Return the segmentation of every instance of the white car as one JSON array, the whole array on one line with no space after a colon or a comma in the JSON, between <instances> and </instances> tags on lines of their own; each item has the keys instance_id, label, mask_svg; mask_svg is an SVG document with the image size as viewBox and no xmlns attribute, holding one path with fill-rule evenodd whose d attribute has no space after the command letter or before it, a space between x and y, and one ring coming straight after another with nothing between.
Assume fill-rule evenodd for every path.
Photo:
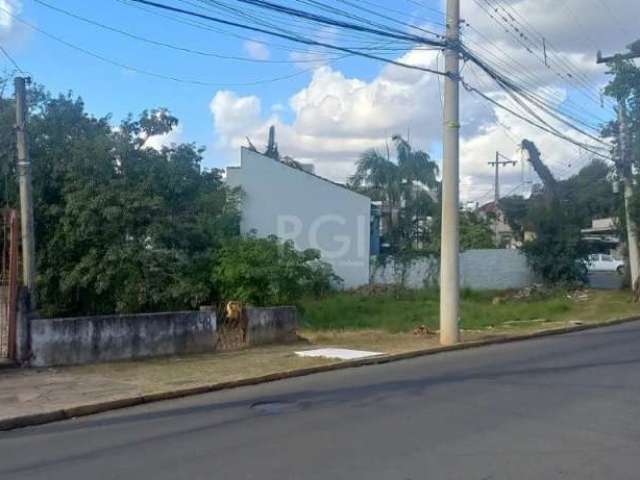
<instances>
[{"instance_id":1,"label":"white car","mask_svg":"<svg viewBox=\"0 0 640 480\"><path fill-rule=\"evenodd\" d=\"M625 266L624 261L616 259L612 256L607 254L593 254L589 256L588 263L588 272L616 272L623 275Z\"/></svg>"}]
</instances>

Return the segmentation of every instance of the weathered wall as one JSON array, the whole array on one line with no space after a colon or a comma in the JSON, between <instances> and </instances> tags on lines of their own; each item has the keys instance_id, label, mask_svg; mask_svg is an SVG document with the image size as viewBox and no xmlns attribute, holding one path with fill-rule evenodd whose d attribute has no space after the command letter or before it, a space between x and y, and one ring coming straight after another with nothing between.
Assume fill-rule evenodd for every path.
<instances>
[{"instance_id":1,"label":"weathered wall","mask_svg":"<svg viewBox=\"0 0 640 480\"><path fill-rule=\"evenodd\" d=\"M482 290L496 290L524 288L536 282L536 277L527 264L525 256L517 250L505 249L489 249L485 250L467 250L460 255L461 287ZM432 257L424 257L405 262L397 262L390 258L384 262L374 261L372 266L371 283L375 284L398 285L403 285L409 288L421 288L439 285L439 259Z\"/></svg>"},{"instance_id":2,"label":"weathered wall","mask_svg":"<svg viewBox=\"0 0 640 480\"><path fill-rule=\"evenodd\" d=\"M272 159L246 149L241 150L241 167L228 167L226 182L233 187L241 187L243 191L241 228L244 234L253 231L259 236L275 235L282 239L293 241L296 248L300 250L311 248L319 250L323 260L332 265L336 274L343 278L346 288L366 285L369 280L370 223L371 202L368 198L322 178L291 167Z\"/></svg>"},{"instance_id":3,"label":"weathered wall","mask_svg":"<svg viewBox=\"0 0 640 480\"><path fill-rule=\"evenodd\" d=\"M533 285L538 280L527 263L525 255L518 250L510 249L488 249L486 250L469 250L461 253L461 285L468 288L482 290L493 290L518 289Z\"/></svg>"},{"instance_id":4,"label":"weathered wall","mask_svg":"<svg viewBox=\"0 0 640 480\"><path fill-rule=\"evenodd\" d=\"M298 317L296 308L292 306L285 306L281 307L270 307L264 308L248 307L244 310L247 317L247 344L252 345L260 345L274 343L285 343L292 342L297 340Z\"/></svg>"},{"instance_id":5,"label":"weathered wall","mask_svg":"<svg viewBox=\"0 0 640 480\"><path fill-rule=\"evenodd\" d=\"M215 350L217 340L216 327L216 317L214 311L202 311L198 312L180 312L128 315L117 315L51 319L31 319L30 327L31 366L42 366L80 364L167 355L178 354L210 352Z\"/></svg>"}]
</instances>

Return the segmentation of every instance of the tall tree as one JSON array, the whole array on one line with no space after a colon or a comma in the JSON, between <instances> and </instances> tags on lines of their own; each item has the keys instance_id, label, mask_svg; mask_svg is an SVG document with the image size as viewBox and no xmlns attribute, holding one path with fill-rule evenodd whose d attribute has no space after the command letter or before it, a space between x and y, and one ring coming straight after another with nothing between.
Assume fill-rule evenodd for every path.
<instances>
[{"instance_id":1,"label":"tall tree","mask_svg":"<svg viewBox=\"0 0 640 480\"><path fill-rule=\"evenodd\" d=\"M428 226L428 220L433 214L437 196L438 180L437 182L438 166L425 151L413 149L407 141L399 135L394 135L392 139L396 153L396 159L392 160L388 151L386 156L374 149L368 150L362 154L356 165L356 172L349 178L349 184L352 188L368 195L375 201L380 201L383 205L383 214L387 240L394 250L410 249L425 243Z\"/></svg>"},{"instance_id":2,"label":"tall tree","mask_svg":"<svg viewBox=\"0 0 640 480\"><path fill-rule=\"evenodd\" d=\"M177 125L177 119L164 109L145 111L138 118L128 117L114 130L109 117L95 118L86 113L82 100L69 95L54 97L31 88L29 128L33 176L39 289L43 313L61 315L148 311L193 307L216 299L215 285L209 280L217 249L224 238L238 235L238 217L235 194L224 185L220 171L201 168L202 150L191 144L170 145L158 149L147 146L151 137L165 134ZM0 100L0 132L11 131L12 118L4 114L12 100ZM16 206L15 187L3 189L3 195ZM14 162L11 153L3 161L3 168L10 171ZM6 184L16 182L11 171Z\"/></svg>"}]
</instances>

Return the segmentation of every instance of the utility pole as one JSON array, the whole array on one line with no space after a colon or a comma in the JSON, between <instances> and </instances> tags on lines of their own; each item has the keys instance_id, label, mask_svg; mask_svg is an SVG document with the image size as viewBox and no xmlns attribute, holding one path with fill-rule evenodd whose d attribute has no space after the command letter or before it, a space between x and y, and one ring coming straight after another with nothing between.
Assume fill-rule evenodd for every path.
<instances>
[{"instance_id":1,"label":"utility pole","mask_svg":"<svg viewBox=\"0 0 640 480\"><path fill-rule=\"evenodd\" d=\"M629 269L631 277L631 290L636 292L636 287L640 288L640 254L638 240L637 226L630 213L630 205L634 190L632 174L632 162L629 150L629 135L627 119L627 104L625 98L618 98L618 112L619 134L617 168L623 179L624 189L625 215L627 234L627 242L629 253ZM601 52L597 52L597 64L608 64L631 59L640 58L640 40L628 46L629 53L619 54L608 57L603 57Z\"/></svg>"},{"instance_id":2,"label":"utility pole","mask_svg":"<svg viewBox=\"0 0 640 480\"><path fill-rule=\"evenodd\" d=\"M459 343L459 183L459 71L460 67L459 50L460 26L460 0L447 0L447 6L445 66L446 74L444 85L444 129L443 152L442 203L440 305L440 343L445 346Z\"/></svg>"},{"instance_id":3,"label":"utility pole","mask_svg":"<svg viewBox=\"0 0 640 480\"><path fill-rule=\"evenodd\" d=\"M491 166L495 166L494 193L495 191L494 197L495 213L496 217L494 222L495 224L494 228L495 244L496 248L500 248L500 238L498 226L499 220L499 207L500 193L499 172L500 166L505 166L510 165L517 166L516 162L505 157L498 152L496 152L496 157L494 162L487 162ZM501 157L506 159L504 160L500 160Z\"/></svg>"},{"instance_id":4,"label":"utility pole","mask_svg":"<svg viewBox=\"0 0 640 480\"><path fill-rule=\"evenodd\" d=\"M631 160L629 155L627 114L626 109L626 100L621 99L618 107L619 135L618 170L622 175L624 186L624 193L625 215L628 242L629 258L629 267L631 279L631 289L635 291L639 277L640 263L640 255L638 243L637 226L630 213L631 201L633 194L633 186Z\"/></svg>"},{"instance_id":5,"label":"utility pole","mask_svg":"<svg viewBox=\"0 0 640 480\"><path fill-rule=\"evenodd\" d=\"M31 309L35 309L37 304L36 289L36 268L32 194L31 173L31 166L27 144L26 118L27 114L26 91L26 79L18 76L15 80L16 115L17 155L17 166L19 178L21 227L22 238L21 239L23 256L22 260L23 266L23 281L29 292Z\"/></svg>"}]
</instances>

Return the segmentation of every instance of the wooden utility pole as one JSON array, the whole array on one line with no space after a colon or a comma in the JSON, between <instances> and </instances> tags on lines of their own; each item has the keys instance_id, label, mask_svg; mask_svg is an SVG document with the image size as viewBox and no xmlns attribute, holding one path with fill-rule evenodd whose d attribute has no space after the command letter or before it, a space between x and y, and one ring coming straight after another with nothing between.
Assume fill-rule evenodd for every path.
<instances>
[{"instance_id":1,"label":"wooden utility pole","mask_svg":"<svg viewBox=\"0 0 640 480\"><path fill-rule=\"evenodd\" d=\"M29 292L31 309L35 309L37 304L36 285L36 271L35 248L32 192L31 165L28 151L26 121L27 115L26 86L27 80L22 77L15 77L15 84L17 153L17 167L19 179L20 201L21 234L23 273L23 281Z\"/></svg>"},{"instance_id":2,"label":"wooden utility pole","mask_svg":"<svg viewBox=\"0 0 640 480\"><path fill-rule=\"evenodd\" d=\"M442 204L440 295L440 344L451 345L459 342L459 189L459 144L460 122L459 118L460 24L460 0L447 0L445 65L446 73L444 89L444 128L443 151Z\"/></svg>"},{"instance_id":3,"label":"wooden utility pole","mask_svg":"<svg viewBox=\"0 0 640 480\"><path fill-rule=\"evenodd\" d=\"M496 248L499 248L501 242L498 225L499 221L499 211L500 189L499 176L500 166L504 166L511 165L516 166L517 162L506 158L497 151L495 161L487 163L490 165L495 167L494 192L494 199L495 213L496 217L494 221L494 226L495 244ZM500 158L505 158L505 160L500 160Z\"/></svg>"}]
</instances>

